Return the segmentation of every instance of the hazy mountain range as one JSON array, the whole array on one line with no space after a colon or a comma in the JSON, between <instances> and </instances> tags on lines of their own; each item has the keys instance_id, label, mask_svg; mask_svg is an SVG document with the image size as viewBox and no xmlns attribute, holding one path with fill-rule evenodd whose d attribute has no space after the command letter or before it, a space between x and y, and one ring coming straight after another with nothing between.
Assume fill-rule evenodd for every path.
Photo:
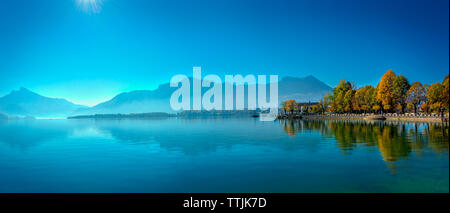
<instances>
[{"instance_id":1,"label":"hazy mountain range","mask_svg":"<svg viewBox=\"0 0 450 213\"><path fill-rule=\"evenodd\" d=\"M91 107L74 104L64 99L44 97L25 88L21 88L12 92L4 97L0 97L0 113L15 116L59 117L78 115L100 114L119 113L135 113L158 112L174 112L171 108L169 102L171 95L177 88L171 88L168 82L160 85L156 90L139 90L121 93L110 100ZM286 77L279 81L279 102L289 99L294 99L300 102L314 102L319 100L322 96L333 89L311 75L303 78ZM202 88L202 94L209 89L207 88ZM244 90L247 91L247 86Z\"/></svg>"},{"instance_id":2,"label":"hazy mountain range","mask_svg":"<svg viewBox=\"0 0 450 213\"><path fill-rule=\"evenodd\" d=\"M70 102L64 99L56 98L50 98L42 96L27 89L22 87L18 90L14 90L9 94L5 96L0 98L0 112L8 115L15 116L40 116L44 117L51 116L59 117L62 116L66 116L71 113L75 111L83 108L87 108L86 106L78 105Z\"/></svg>"}]
</instances>

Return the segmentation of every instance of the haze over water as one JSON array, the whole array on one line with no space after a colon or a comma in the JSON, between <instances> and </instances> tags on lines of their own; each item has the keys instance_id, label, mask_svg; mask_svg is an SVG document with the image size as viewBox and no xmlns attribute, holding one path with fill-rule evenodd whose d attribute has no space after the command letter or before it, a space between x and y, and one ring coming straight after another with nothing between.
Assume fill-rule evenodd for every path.
<instances>
[{"instance_id":1,"label":"haze over water","mask_svg":"<svg viewBox=\"0 0 450 213\"><path fill-rule=\"evenodd\" d=\"M444 192L449 193L448 128L442 128L441 124L435 123L380 122L315 120L261 122L257 119L184 119L171 118L167 119L135 120L14 120L0 122L0 192Z\"/></svg>"}]
</instances>

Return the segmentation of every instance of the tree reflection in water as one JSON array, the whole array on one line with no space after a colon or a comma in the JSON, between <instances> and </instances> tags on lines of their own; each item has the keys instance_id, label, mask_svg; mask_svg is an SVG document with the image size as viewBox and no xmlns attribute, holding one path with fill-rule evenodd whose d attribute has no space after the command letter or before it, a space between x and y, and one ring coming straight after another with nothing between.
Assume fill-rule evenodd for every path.
<instances>
[{"instance_id":1,"label":"tree reflection in water","mask_svg":"<svg viewBox=\"0 0 450 213\"><path fill-rule=\"evenodd\" d=\"M311 131L316 131L328 138L334 138L341 150L350 152L356 147L360 146L377 147L382 157L385 162L392 162L407 159L412 152L414 152L420 155L424 149L430 149L437 154L449 150L448 126L438 123L407 122L389 121L344 120L280 120L281 125L284 132L290 135L296 135L300 132Z\"/></svg>"}]
</instances>

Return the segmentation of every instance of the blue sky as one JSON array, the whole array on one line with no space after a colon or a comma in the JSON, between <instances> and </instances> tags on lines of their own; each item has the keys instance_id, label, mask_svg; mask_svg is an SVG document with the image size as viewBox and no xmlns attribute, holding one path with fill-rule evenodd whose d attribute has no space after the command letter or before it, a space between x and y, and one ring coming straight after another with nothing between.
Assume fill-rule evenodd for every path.
<instances>
[{"instance_id":1,"label":"blue sky","mask_svg":"<svg viewBox=\"0 0 450 213\"><path fill-rule=\"evenodd\" d=\"M76 103L91 105L107 100L121 92L142 89L154 89L161 83L168 82L174 74L192 75L192 66L202 66L203 75L216 74L222 77L226 74L273 74L298 77L312 75L334 87L340 79L355 81L357 85L376 84L386 70L391 69L398 74L403 74L412 82L434 83L443 79L449 70L449 0L358 0L308 0L302 1L230 0L105 0L99 13L88 12L80 8L74 0L0 0L0 97L22 86L46 96L65 98Z\"/></svg>"}]
</instances>

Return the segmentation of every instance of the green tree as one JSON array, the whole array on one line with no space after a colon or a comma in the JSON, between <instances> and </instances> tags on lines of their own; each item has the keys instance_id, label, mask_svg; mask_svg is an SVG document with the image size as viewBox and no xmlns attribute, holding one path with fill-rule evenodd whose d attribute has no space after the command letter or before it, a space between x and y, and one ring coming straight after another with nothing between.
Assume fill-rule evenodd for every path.
<instances>
[{"instance_id":1,"label":"green tree","mask_svg":"<svg viewBox=\"0 0 450 213\"><path fill-rule=\"evenodd\" d=\"M418 106L426 101L426 90L424 86L419 82L414 82L411 86L407 93L407 102L413 106L414 112L415 113L417 113Z\"/></svg>"},{"instance_id":2,"label":"green tree","mask_svg":"<svg viewBox=\"0 0 450 213\"><path fill-rule=\"evenodd\" d=\"M356 111L360 111L367 112L371 110L372 108L376 103L376 90L373 86L369 85L364 87L360 88L355 92L353 102L353 109Z\"/></svg>"},{"instance_id":3,"label":"green tree","mask_svg":"<svg viewBox=\"0 0 450 213\"><path fill-rule=\"evenodd\" d=\"M431 85L428 90L427 93L428 101L429 99L430 108L436 111L443 113L443 111L448 103L445 103L444 87L441 83L438 82Z\"/></svg>"},{"instance_id":4,"label":"green tree","mask_svg":"<svg viewBox=\"0 0 450 213\"><path fill-rule=\"evenodd\" d=\"M333 92L331 96L329 96L330 104L333 112L341 113L345 112L346 101L345 97L346 93L350 90L352 90L352 85L351 83L344 80L341 80L338 85L338 86L333 89Z\"/></svg>"},{"instance_id":5,"label":"green tree","mask_svg":"<svg viewBox=\"0 0 450 213\"><path fill-rule=\"evenodd\" d=\"M317 113L320 112L320 105L318 104L312 106L312 111L313 113Z\"/></svg>"},{"instance_id":6,"label":"green tree","mask_svg":"<svg viewBox=\"0 0 450 213\"><path fill-rule=\"evenodd\" d=\"M352 102L355 92L355 90L351 89L349 90L345 93L343 103L344 107L344 111L347 112L351 112L353 108L352 106Z\"/></svg>"},{"instance_id":7,"label":"green tree","mask_svg":"<svg viewBox=\"0 0 450 213\"><path fill-rule=\"evenodd\" d=\"M321 112L319 113L323 114L327 111L329 106L329 102L331 95L327 94L319 101L318 105L317 103L318 112Z\"/></svg>"},{"instance_id":8,"label":"green tree","mask_svg":"<svg viewBox=\"0 0 450 213\"><path fill-rule=\"evenodd\" d=\"M398 76L396 76L393 82L393 92L395 100L395 104L401 108L401 112L404 113L407 105L407 93L410 87L410 85L407 79L407 78L402 75Z\"/></svg>"},{"instance_id":9,"label":"green tree","mask_svg":"<svg viewBox=\"0 0 450 213\"><path fill-rule=\"evenodd\" d=\"M449 75L447 75L444 79L442 84L444 88L443 89L443 101L445 106L444 106L448 111L449 109L449 91L450 93L449 88Z\"/></svg>"}]
</instances>

